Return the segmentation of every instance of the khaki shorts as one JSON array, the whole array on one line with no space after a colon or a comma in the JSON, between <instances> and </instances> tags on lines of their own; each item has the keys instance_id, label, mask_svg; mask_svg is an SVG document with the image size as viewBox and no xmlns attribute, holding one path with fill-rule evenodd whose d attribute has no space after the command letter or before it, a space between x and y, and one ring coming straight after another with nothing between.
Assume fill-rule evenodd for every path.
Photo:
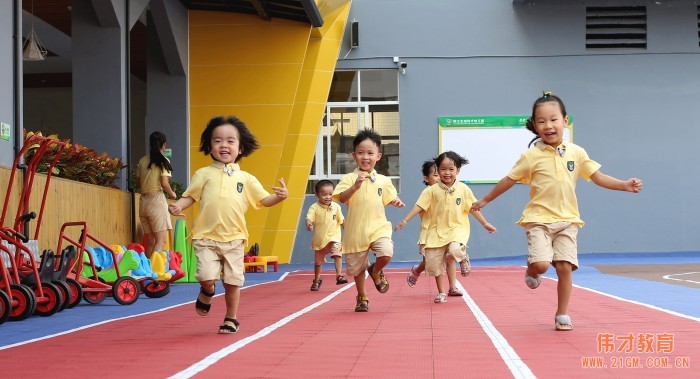
<instances>
[{"instance_id":1,"label":"khaki shorts","mask_svg":"<svg viewBox=\"0 0 700 379\"><path fill-rule=\"evenodd\" d=\"M577 241L578 225L568 222L556 222L551 224L533 223L527 223L525 227L528 243L528 264L536 262L542 262L565 261L573 264L573 270L578 269L577 248Z\"/></svg>"},{"instance_id":2,"label":"khaki shorts","mask_svg":"<svg viewBox=\"0 0 700 379\"><path fill-rule=\"evenodd\" d=\"M222 281L227 284L241 287L244 283L244 268L243 264L244 250L244 240L239 239L228 242L219 242L208 239L193 240L193 245L197 261L197 269L195 277L199 281L218 280L223 272Z\"/></svg>"},{"instance_id":3,"label":"khaki shorts","mask_svg":"<svg viewBox=\"0 0 700 379\"><path fill-rule=\"evenodd\" d=\"M325 257L329 252L331 257L341 257L342 255L341 248L342 244L338 242L329 242L323 249L315 251L315 262L314 260L315 265L322 265L325 261Z\"/></svg>"},{"instance_id":4,"label":"khaki shorts","mask_svg":"<svg viewBox=\"0 0 700 379\"><path fill-rule=\"evenodd\" d=\"M161 190L140 195L139 204L139 216L143 231L147 234L170 230L172 229L171 220L166 199L164 194Z\"/></svg>"},{"instance_id":5,"label":"khaki shorts","mask_svg":"<svg viewBox=\"0 0 700 379\"><path fill-rule=\"evenodd\" d=\"M445 266L448 259L453 259L457 262L460 262L466 258L466 245L456 242L452 242L442 247L436 248L425 248L425 271L428 276L439 276L445 274L446 270Z\"/></svg>"},{"instance_id":6,"label":"khaki shorts","mask_svg":"<svg viewBox=\"0 0 700 379\"><path fill-rule=\"evenodd\" d=\"M371 243L368 251L360 252L346 253L346 273L349 275L354 277L364 273L364 272L369 266L369 250L373 251L376 257L393 257L393 242L391 239L384 237L377 240Z\"/></svg>"}]
</instances>

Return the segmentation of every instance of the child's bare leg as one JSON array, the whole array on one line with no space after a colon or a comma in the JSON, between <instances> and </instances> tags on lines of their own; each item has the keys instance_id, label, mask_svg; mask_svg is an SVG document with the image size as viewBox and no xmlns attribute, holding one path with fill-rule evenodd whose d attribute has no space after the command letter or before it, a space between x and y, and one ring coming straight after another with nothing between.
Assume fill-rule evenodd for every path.
<instances>
[{"instance_id":1,"label":"child's bare leg","mask_svg":"<svg viewBox=\"0 0 700 379\"><path fill-rule=\"evenodd\" d=\"M570 300L572 289L572 266L569 262L563 261L555 261L554 264L558 278L557 290L558 298L558 305L556 315L566 315L568 310L568 305Z\"/></svg>"},{"instance_id":2,"label":"child's bare leg","mask_svg":"<svg viewBox=\"0 0 700 379\"><path fill-rule=\"evenodd\" d=\"M315 264L314 267L314 281L316 281L320 279L320 275L322 266L321 264Z\"/></svg>"},{"instance_id":3,"label":"child's bare leg","mask_svg":"<svg viewBox=\"0 0 700 379\"><path fill-rule=\"evenodd\" d=\"M548 269L550 265L550 263L545 261L543 262L534 262L529 264L526 270L526 273L530 276L536 278L545 273Z\"/></svg>"},{"instance_id":4,"label":"child's bare leg","mask_svg":"<svg viewBox=\"0 0 700 379\"><path fill-rule=\"evenodd\" d=\"M334 258L333 256L334 262L334 264L336 272L336 277L342 275L342 258L339 256L335 256Z\"/></svg>"},{"instance_id":5,"label":"child's bare leg","mask_svg":"<svg viewBox=\"0 0 700 379\"><path fill-rule=\"evenodd\" d=\"M447 256L449 257L446 257L446 267L447 275L449 286L450 289L455 287L456 283L456 263L455 259L451 256Z\"/></svg>"},{"instance_id":6,"label":"child's bare leg","mask_svg":"<svg viewBox=\"0 0 700 379\"><path fill-rule=\"evenodd\" d=\"M445 274L441 274L441 275L435 277L436 283L438 290L439 293L446 293L445 278Z\"/></svg>"},{"instance_id":7,"label":"child's bare leg","mask_svg":"<svg viewBox=\"0 0 700 379\"><path fill-rule=\"evenodd\" d=\"M415 271L419 276L424 270L425 272L425 257L423 256L420 264L416 266Z\"/></svg>"},{"instance_id":8,"label":"child's bare leg","mask_svg":"<svg viewBox=\"0 0 700 379\"><path fill-rule=\"evenodd\" d=\"M239 325L237 321L237 312L240 296L239 286L223 283L225 291L225 300L227 309L225 319L223 324L219 330L219 334L228 334L237 332Z\"/></svg>"}]
</instances>

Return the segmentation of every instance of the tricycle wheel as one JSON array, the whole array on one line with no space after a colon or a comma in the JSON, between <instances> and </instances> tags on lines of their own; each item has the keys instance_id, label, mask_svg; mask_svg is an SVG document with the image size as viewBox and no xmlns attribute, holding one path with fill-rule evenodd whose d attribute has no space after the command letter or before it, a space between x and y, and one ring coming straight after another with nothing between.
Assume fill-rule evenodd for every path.
<instances>
[{"instance_id":1,"label":"tricycle wheel","mask_svg":"<svg viewBox=\"0 0 700 379\"><path fill-rule=\"evenodd\" d=\"M67 308L72 308L79 304L81 299L83 296L83 292L82 287L79 282L71 278L67 278L66 283L70 289L70 300L68 304Z\"/></svg>"},{"instance_id":2,"label":"tricycle wheel","mask_svg":"<svg viewBox=\"0 0 700 379\"><path fill-rule=\"evenodd\" d=\"M28 286L21 284L10 284L12 294L10 296L12 302L17 302L17 305L13 306L10 315L10 321L18 321L26 319L33 314L36 308L36 297L33 291Z\"/></svg>"},{"instance_id":3,"label":"tricycle wheel","mask_svg":"<svg viewBox=\"0 0 700 379\"><path fill-rule=\"evenodd\" d=\"M100 292L83 292L82 296L85 301L91 304L98 304L102 302L105 298L106 296L106 292L102 291L98 291Z\"/></svg>"},{"instance_id":4,"label":"tricycle wheel","mask_svg":"<svg viewBox=\"0 0 700 379\"><path fill-rule=\"evenodd\" d=\"M67 307L70 302L71 298L71 294L70 289L66 283L61 281L52 281L51 283L55 285L59 290L61 294L63 301L61 305L58 310L58 312L60 312L67 308Z\"/></svg>"},{"instance_id":5,"label":"tricycle wheel","mask_svg":"<svg viewBox=\"0 0 700 379\"><path fill-rule=\"evenodd\" d=\"M113 284L112 289L112 294L115 299L119 304L124 305L128 305L133 303L137 300L140 293L139 288L139 283L133 277L127 276L122 276Z\"/></svg>"},{"instance_id":6,"label":"tricycle wheel","mask_svg":"<svg viewBox=\"0 0 700 379\"><path fill-rule=\"evenodd\" d=\"M36 295L43 291L44 299L40 303L38 298L35 313L40 316L50 316L56 313L63 304L63 300L61 292L57 286L51 283L40 283L40 287L34 283L32 286Z\"/></svg>"},{"instance_id":7,"label":"tricycle wheel","mask_svg":"<svg viewBox=\"0 0 700 379\"><path fill-rule=\"evenodd\" d=\"M168 282L160 281L150 280L142 285L143 292L147 297L152 298L160 298L166 296L170 291L170 287Z\"/></svg>"},{"instance_id":8,"label":"tricycle wheel","mask_svg":"<svg viewBox=\"0 0 700 379\"><path fill-rule=\"evenodd\" d=\"M9 318L11 310L11 301L8 295L4 292L0 290L0 325L6 321Z\"/></svg>"}]
</instances>

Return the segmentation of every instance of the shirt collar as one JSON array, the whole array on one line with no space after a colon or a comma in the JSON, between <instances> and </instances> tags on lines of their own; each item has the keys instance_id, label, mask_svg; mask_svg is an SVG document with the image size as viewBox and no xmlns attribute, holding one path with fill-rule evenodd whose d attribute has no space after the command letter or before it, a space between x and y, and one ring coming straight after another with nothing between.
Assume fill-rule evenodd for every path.
<instances>
[{"instance_id":1,"label":"shirt collar","mask_svg":"<svg viewBox=\"0 0 700 379\"><path fill-rule=\"evenodd\" d=\"M452 187L447 187L442 181L436 183L441 187L439 188L441 188L446 191L447 194L450 195L453 193L454 193L455 189L456 181L453 183Z\"/></svg>"},{"instance_id":2,"label":"shirt collar","mask_svg":"<svg viewBox=\"0 0 700 379\"><path fill-rule=\"evenodd\" d=\"M563 139L562 143L555 148L545 143L540 140L539 140L535 142L535 146L544 151L548 149L551 151L557 152L561 155L563 156L566 151L567 147L567 141Z\"/></svg>"},{"instance_id":3,"label":"shirt collar","mask_svg":"<svg viewBox=\"0 0 700 379\"><path fill-rule=\"evenodd\" d=\"M221 162L217 161L213 161L211 165L217 169L221 170L225 173L232 175L234 171L238 171L240 170L240 166L239 165L235 163L231 163L225 164Z\"/></svg>"}]
</instances>

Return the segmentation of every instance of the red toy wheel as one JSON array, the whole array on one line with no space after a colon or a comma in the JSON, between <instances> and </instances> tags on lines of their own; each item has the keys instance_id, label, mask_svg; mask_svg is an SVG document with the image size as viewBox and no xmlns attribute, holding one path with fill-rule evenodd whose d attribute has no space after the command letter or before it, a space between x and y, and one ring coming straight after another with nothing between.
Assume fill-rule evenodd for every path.
<instances>
[{"instance_id":1,"label":"red toy wheel","mask_svg":"<svg viewBox=\"0 0 700 379\"><path fill-rule=\"evenodd\" d=\"M18 321L26 319L33 314L36 308L36 297L33 291L28 286L21 284L11 284L11 301L18 303L12 306L10 317L10 321Z\"/></svg>"},{"instance_id":2,"label":"red toy wheel","mask_svg":"<svg viewBox=\"0 0 700 379\"><path fill-rule=\"evenodd\" d=\"M102 302L105 298L106 296L106 292L102 291L98 292L83 292L82 296L85 301L91 304L98 304Z\"/></svg>"},{"instance_id":3,"label":"red toy wheel","mask_svg":"<svg viewBox=\"0 0 700 379\"><path fill-rule=\"evenodd\" d=\"M79 282L71 278L67 278L66 283L70 290L70 300L68 304L67 308L72 308L79 304L81 299L83 296L83 292L82 287Z\"/></svg>"},{"instance_id":4,"label":"red toy wheel","mask_svg":"<svg viewBox=\"0 0 700 379\"><path fill-rule=\"evenodd\" d=\"M152 280L142 286L143 292L147 297L152 298L160 298L166 296L170 291L170 287L168 282L160 281L154 281Z\"/></svg>"},{"instance_id":5,"label":"red toy wheel","mask_svg":"<svg viewBox=\"0 0 700 379\"><path fill-rule=\"evenodd\" d=\"M51 283L41 283L41 291L47 300L40 303L38 298L35 314L42 316L50 316L56 313L63 304L63 299L61 292L57 286ZM35 284L33 284L34 292L38 297L39 293L39 287Z\"/></svg>"},{"instance_id":6,"label":"red toy wheel","mask_svg":"<svg viewBox=\"0 0 700 379\"><path fill-rule=\"evenodd\" d=\"M115 299L119 304L124 305L128 305L133 303L137 300L140 293L139 283L133 278L129 276L122 276L113 284L112 289L112 294Z\"/></svg>"},{"instance_id":7,"label":"red toy wheel","mask_svg":"<svg viewBox=\"0 0 700 379\"><path fill-rule=\"evenodd\" d=\"M60 312L67 308L70 302L71 298L71 291L67 284L67 283L59 281L52 281L51 283L56 286L59 290L61 294L63 301L60 306L58 310L58 312Z\"/></svg>"},{"instance_id":8,"label":"red toy wheel","mask_svg":"<svg viewBox=\"0 0 700 379\"><path fill-rule=\"evenodd\" d=\"M9 297L5 292L1 291L0 292L0 325L6 321L9 318L11 310L11 301Z\"/></svg>"}]
</instances>

